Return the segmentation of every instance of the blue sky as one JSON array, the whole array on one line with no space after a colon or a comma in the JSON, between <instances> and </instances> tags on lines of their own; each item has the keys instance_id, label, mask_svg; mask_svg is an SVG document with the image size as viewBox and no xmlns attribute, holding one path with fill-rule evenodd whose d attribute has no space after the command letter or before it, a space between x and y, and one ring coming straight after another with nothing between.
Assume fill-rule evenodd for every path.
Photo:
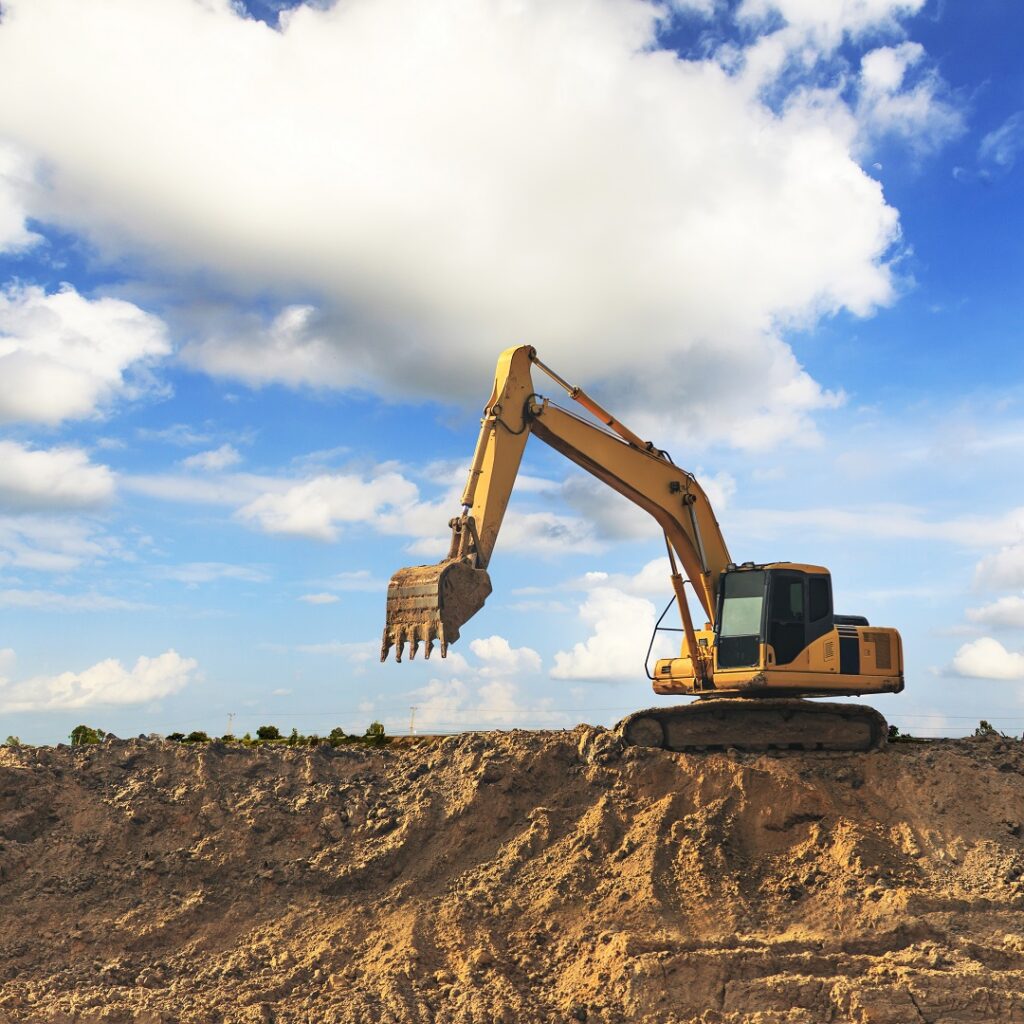
<instances>
[{"instance_id":1,"label":"blue sky","mask_svg":"<svg viewBox=\"0 0 1024 1024\"><path fill-rule=\"evenodd\" d=\"M268 721L306 731L363 728L373 717L402 732L415 705L420 728L607 723L654 700L641 666L653 620L669 597L655 524L532 440L491 569L495 592L445 662L377 665L386 580L397 567L441 556L498 351L521 341L697 474L710 492L736 559L813 561L831 567L839 609L900 628L906 645L907 691L873 703L909 732L959 734L984 717L1012 732L1024 730L1024 422L1021 349L1024 80L1019 50L1024 13L996 0L960 5L912 0L716 0L551 2L365 0L334 5L178 0L81 5L68 0L5 0L0 28L0 478L0 734L56 742L81 720L124 734L192 728L242 732Z\"/></svg>"}]
</instances>

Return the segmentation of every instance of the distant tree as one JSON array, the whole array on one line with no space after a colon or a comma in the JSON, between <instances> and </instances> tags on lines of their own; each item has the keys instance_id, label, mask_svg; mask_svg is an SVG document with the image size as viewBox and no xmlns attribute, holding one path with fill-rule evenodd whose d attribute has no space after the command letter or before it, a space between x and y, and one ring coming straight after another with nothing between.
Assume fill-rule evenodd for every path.
<instances>
[{"instance_id":1,"label":"distant tree","mask_svg":"<svg viewBox=\"0 0 1024 1024\"><path fill-rule=\"evenodd\" d=\"M210 737L203 731L194 730L184 738L184 742L193 743L203 742L204 743L210 741Z\"/></svg>"},{"instance_id":2,"label":"distant tree","mask_svg":"<svg viewBox=\"0 0 1024 1024\"><path fill-rule=\"evenodd\" d=\"M298 732L297 728L293 728L287 740L288 745L294 747L300 744L303 738Z\"/></svg>"},{"instance_id":3,"label":"distant tree","mask_svg":"<svg viewBox=\"0 0 1024 1024\"><path fill-rule=\"evenodd\" d=\"M311 747L315 747L319 745L321 741L321 737L318 734L314 733L307 736L307 744Z\"/></svg>"},{"instance_id":4,"label":"distant tree","mask_svg":"<svg viewBox=\"0 0 1024 1024\"><path fill-rule=\"evenodd\" d=\"M179 742L184 741L186 737L184 733L178 732L173 732L167 735L166 739L170 741Z\"/></svg>"},{"instance_id":5,"label":"distant tree","mask_svg":"<svg viewBox=\"0 0 1024 1024\"><path fill-rule=\"evenodd\" d=\"M245 744L249 744L253 743L251 734L247 731L242 738L242 742Z\"/></svg>"},{"instance_id":6,"label":"distant tree","mask_svg":"<svg viewBox=\"0 0 1024 1024\"><path fill-rule=\"evenodd\" d=\"M383 724L378 721L374 721L368 727L364 735L365 741L371 744L378 745L382 745L387 741Z\"/></svg>"},{"instance_id":7,"label":"distant tree","mask_svg":"<svg viewBox=\"0 0 1024 1024\"><path fill-rule=\"evenodd\" d=\"M75 746L94 744L101 743L105 733L101 730L92 728L83 724L75 727L72 731L70 735L71 744Z\"/></svg>"},{"instance_id":8,"label":"distant tree","mask_svg":"<svg viewBox=\"0 0 1024 1024\"><path fill-rule=\"evenodd\" d=\"M981 720L978 725L973 734L975 738L998 736L1003 735L986 720Z\"/></svg>"},{"instance_id":9,"label":"distant tree","mask_svg":"<svg viewBox=\"0 0 1024 1024\"><path fill-rule=\"evenodd\" d=\"M18 747L22 746L22 743L19 737L12 735L8 735L5 741L5 746Z\"/></svg>"},{"instance_id":10,"label":"distant tree","mask_svg":"<svg viewBox=\"0 0 1024 1024\"><path fill-rule=\"evenodd\" d=\"M220 737L221 742L227 743L231 743L236 742L236 738L233 734L227 733Z\"/></svg>"},{"instance_id":11,"label":"distant tree","mask_svg":"<svg viewBox=\"0 0 1024 1024\"><path fill-rule=\"evenodd\" d=\"M328 740L332 746L338 746L348 741L349 737L341 727L334 727L329 734Z\"/></svg>"},{"instance_id":12,"label":"distant tree","mask_svg":"<svg viewBox=\"0 0 1024 1024\"><path fill-rule=\"evenodd\" d=\"M263 725L257 728L257 737L261 740L277 740L281 739L280 729L273 725Z\"/></svg>"}]
</instances>

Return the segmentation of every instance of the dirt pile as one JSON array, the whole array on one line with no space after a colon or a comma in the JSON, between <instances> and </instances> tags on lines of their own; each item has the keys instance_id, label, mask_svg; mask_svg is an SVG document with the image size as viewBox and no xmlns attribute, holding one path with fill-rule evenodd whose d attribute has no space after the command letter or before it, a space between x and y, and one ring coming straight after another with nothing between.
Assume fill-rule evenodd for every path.
<instances>
[{"instance_id":1,"label":"dirt pile","mask_svg":"<svg viewBox=\"0 0 1024 1024\"><path fill-rule=\"evenodd\" d=\"M557 1022L749 1022L753 1024L1024 1022L1024 744L995 738L894 746L875 754L683 755L621 746L608 731L583 727L569 732L468 735L408 748L291 751L121 740L90 748L0 749L0 1021L97 1022Z\"/></svg>"}]
</instances>

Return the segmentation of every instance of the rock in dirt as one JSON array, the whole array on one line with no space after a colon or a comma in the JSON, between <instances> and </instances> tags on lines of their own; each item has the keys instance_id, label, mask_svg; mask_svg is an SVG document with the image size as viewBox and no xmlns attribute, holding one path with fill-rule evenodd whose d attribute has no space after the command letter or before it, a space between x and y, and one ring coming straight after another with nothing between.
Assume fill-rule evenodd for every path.
<instances>
[{"instance_id":1,"label":"rock in dirt","mask_svg":"<svg viewBox=\"0 0 1024 1024\"><path fill-rule=\"evenodd\" d=\"M572 731L492 733L372 749L306 750L120 741L89 748L0 748L0 1022L300 1024L560 1022L675 1024L871 1024L1024 1022L1024 744L993 738L897 745L873 754L688 755L623 747L606 731L582 727Z\"/></svg>"}]
</instances>

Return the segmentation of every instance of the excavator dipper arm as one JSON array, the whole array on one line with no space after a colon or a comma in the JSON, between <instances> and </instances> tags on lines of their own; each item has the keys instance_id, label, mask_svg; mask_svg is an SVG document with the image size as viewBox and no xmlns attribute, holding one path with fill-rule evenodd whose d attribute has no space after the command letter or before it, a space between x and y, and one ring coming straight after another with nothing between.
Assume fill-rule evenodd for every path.
<instances>
[{"instance_id":1,"label":"excavator dipper arm","mask_svg":"<svg viewBox=\"0 0 1024 1024\"><path fill-rule=\"evenodd\" d=\"M389 583L387 616L382 643L381 661L394 646L398 661L407 642L411 658L422 641L428 658L435 641L440 643L442 656L458 637L460 627L481 608L491 588L487 571L528 437L531 433L649 513L664 531L670 554L677 555L709 622L714 622L720 575L731 560L707 496L691 474L675 466L664 452L641 440L578 388L572 387L541 363L530 345L507 349L499 358L494 386L483 416L481 429L462 500L463 514L450 522L454 535L448 557L437 564L400 569ZM559 408L535 393L531 372L533 364L545 371L602 425ZM685 630L690 641L693 631L679 573L672 573Z\"/></svg>"}]
</instances>

